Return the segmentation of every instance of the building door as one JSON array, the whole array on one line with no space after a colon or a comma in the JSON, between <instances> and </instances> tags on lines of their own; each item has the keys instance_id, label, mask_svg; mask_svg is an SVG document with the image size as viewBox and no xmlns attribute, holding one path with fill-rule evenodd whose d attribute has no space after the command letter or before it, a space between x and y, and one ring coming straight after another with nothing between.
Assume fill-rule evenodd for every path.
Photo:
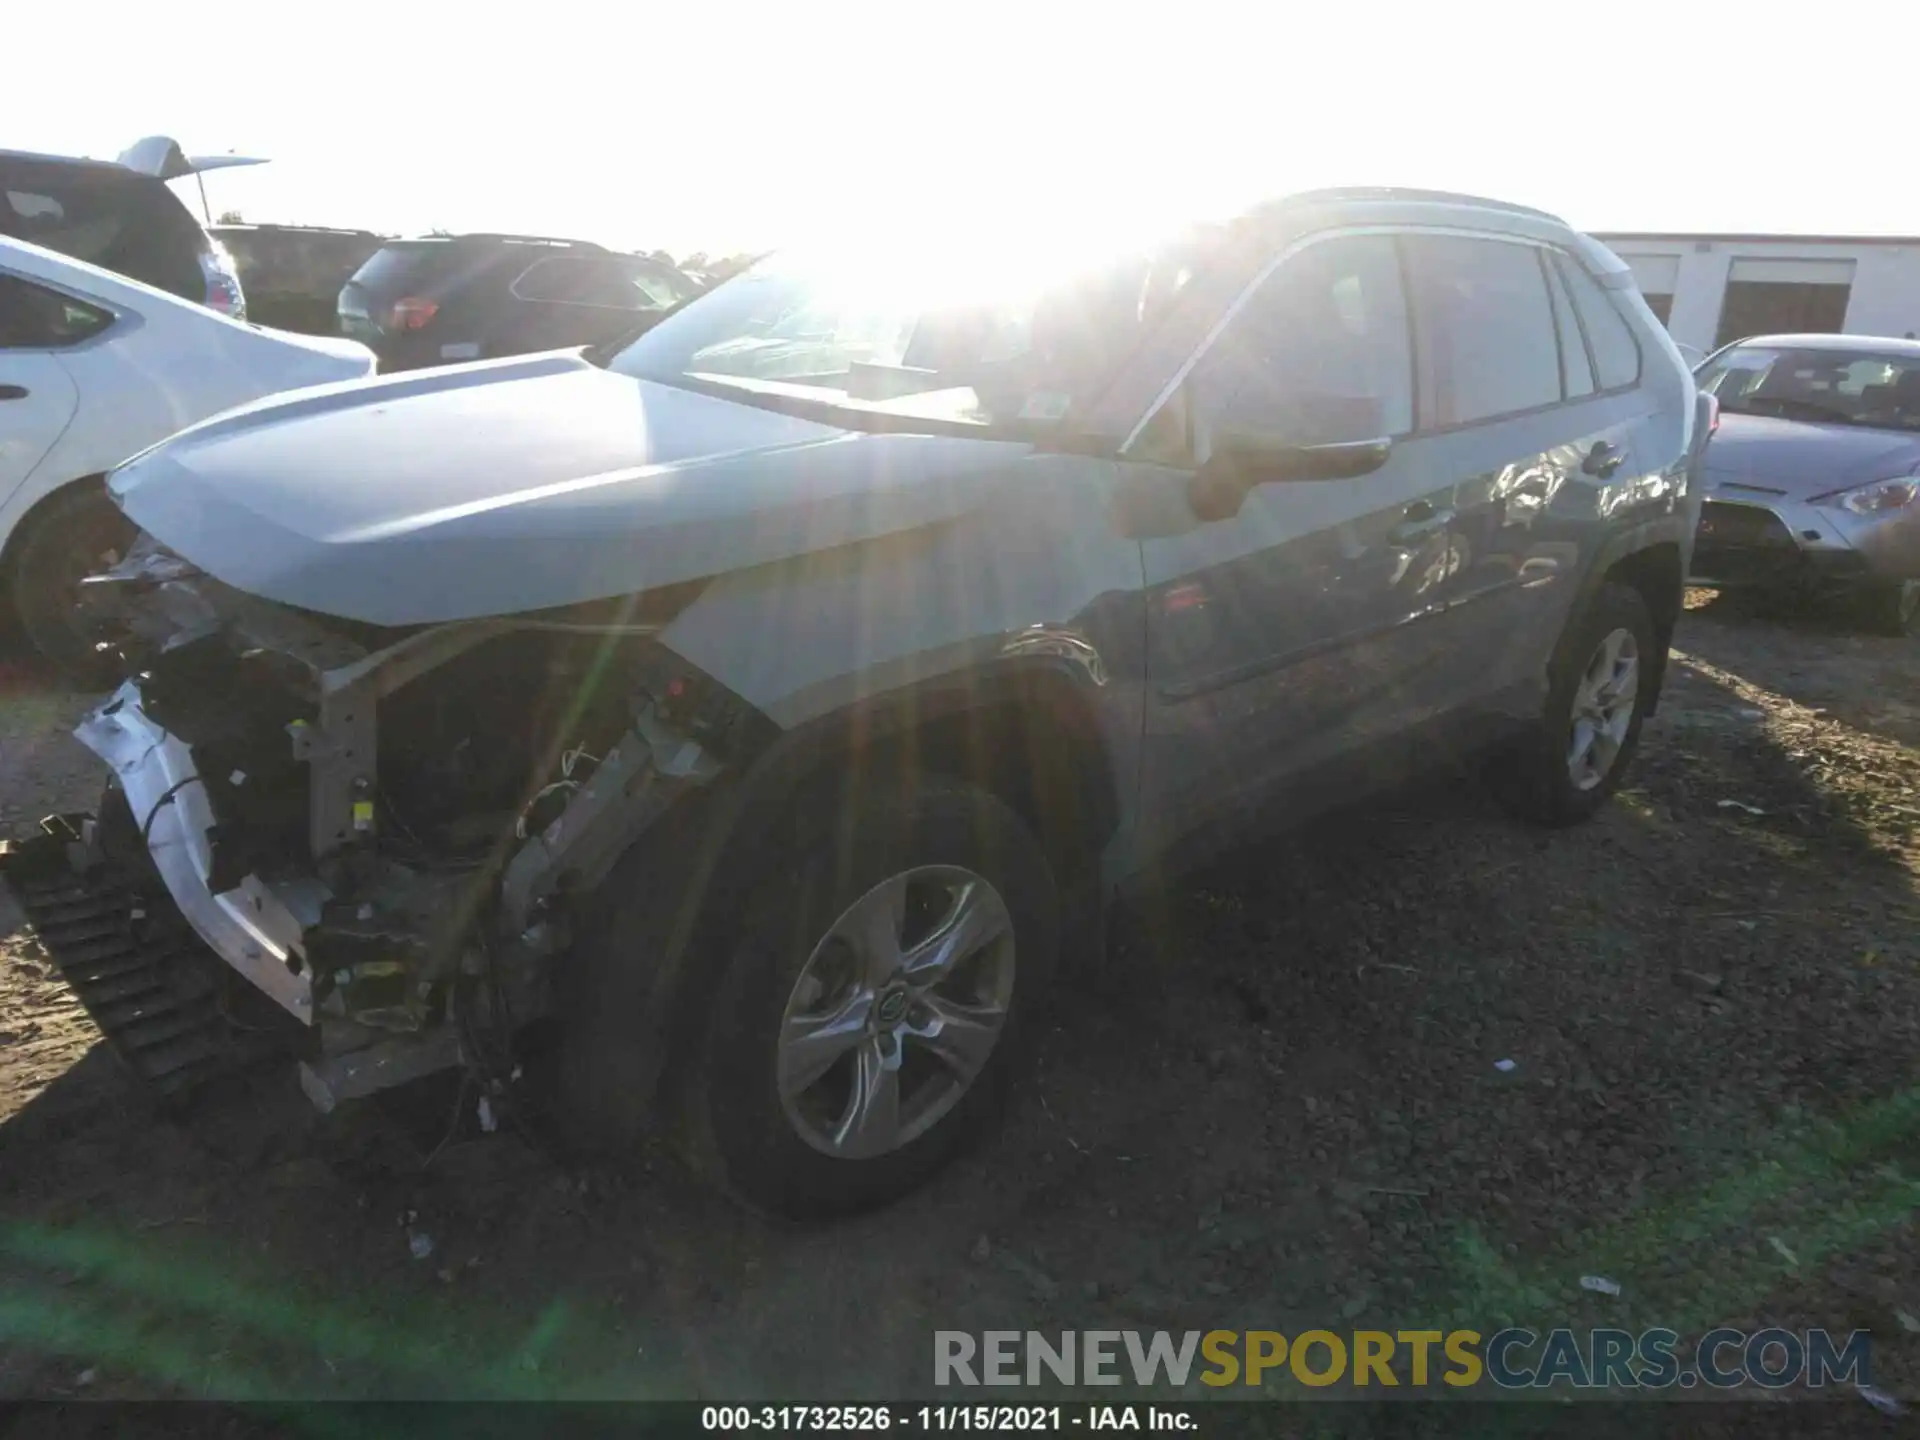
<instances>
[{"instance_id":1,"label":"building door","mask_svg":"<svg viewBox=\"0 0 1920 1440\"><path fill-rule=\"evenodd\" d=\"M1649 308L1663 325L1668 324L1678 280L1679 256L1673 255L1621 254L1620 258L1627 263Z\"/></svg>"},{"instance_id":2,"label":"building door","mask_svg":"<svg viewBox=\"0 0 1920 1440\"><path fill-rule=\"evenodd\" d=\"M1716 348L1752 336L1776 334L1840 333L1844 328L1854 270L1853 261L1803 260L1735 260L1731 267L1715 344Z\"/></svg>"}]
</instances>

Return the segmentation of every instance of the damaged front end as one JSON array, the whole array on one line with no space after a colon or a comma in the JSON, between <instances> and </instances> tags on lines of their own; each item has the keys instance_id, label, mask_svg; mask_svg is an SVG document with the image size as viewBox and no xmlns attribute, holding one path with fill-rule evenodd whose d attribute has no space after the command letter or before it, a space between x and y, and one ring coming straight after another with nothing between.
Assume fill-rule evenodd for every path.
<instances>
[{"instance_id":1,"label":"damaged front end","mask_svg":"<svg viewBox=\"0 0 1920 1440\"><path fill-rule=\"evenodd\" d=\"M512 1067L512 1037L553 1008L554 965L572 942L577 904L643 831L768 739L768 722L663 648L654 637L700 587L494 619L395 630L322 617L235 591L144 538L117 568L86 583L91 607L115 635L131 677L74 732L113 772L101 813L48 821L46 836L10 852L6 872L41 937L118 1049L163 1090L183 1090L257 1051L261 1037L299 1059L306 1090L320 1108L457 1063L496 1073ZM156 1005L175 991L194 993L192 1062L169 1069L139 1059Z\"/></svg>"}]
</instances>

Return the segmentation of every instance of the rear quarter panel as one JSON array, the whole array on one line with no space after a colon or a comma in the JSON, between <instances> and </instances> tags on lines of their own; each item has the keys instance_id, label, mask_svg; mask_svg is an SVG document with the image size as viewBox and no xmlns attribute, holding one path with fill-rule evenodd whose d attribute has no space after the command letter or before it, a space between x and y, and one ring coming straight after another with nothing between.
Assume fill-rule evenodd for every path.
<instances>
[{"instance_id":1,"label":"rear quarter panel","mask_svg":"<svg viewBox=\"0 0 1920 1440\"><path fill-rule=\"evenodd\" d=\"M309 350L191 307L145 302L138 292L96 294L69 284L65 287L117 312L118 322L95 338L57 352L74 385L77 397L72 422L19 488L0 502L0 545L37 501L68 483L104 473L175 432L225 410L275 392L342 379L359 373L354 361Z\"/></svg>"}]
</instances>

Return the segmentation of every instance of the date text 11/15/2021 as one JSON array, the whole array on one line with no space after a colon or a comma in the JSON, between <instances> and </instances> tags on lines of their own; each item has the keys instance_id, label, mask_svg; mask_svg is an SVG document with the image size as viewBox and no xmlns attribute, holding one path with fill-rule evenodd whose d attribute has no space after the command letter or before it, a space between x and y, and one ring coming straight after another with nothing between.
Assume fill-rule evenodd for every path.
<instances>
[{"instance_id":1,"label":"date text 11/15/2021","mask_svg":"<svg viewBox=\"0 0 1920 1440\"><path fill-rule=\"evenodd\" d=\"M934 1433L957 1432L987 1433L1085 1431L1149 1431L1175 1433L1196 1431L1199 1425L1191 1407L1145 1404L1026 1405L723 1405L702 1407L702 1429L711 1432L739 1432L900 1431Z\"/></svg>"}]
</instances>

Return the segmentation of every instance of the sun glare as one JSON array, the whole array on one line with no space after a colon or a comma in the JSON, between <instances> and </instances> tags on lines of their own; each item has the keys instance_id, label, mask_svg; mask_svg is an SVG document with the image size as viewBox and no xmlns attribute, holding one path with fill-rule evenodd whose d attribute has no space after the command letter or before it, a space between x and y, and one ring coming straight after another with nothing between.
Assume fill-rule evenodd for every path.
<instances>
[{"instance_id":1,"label":"sun glare","mask_svg":"<svg viewBox=\"0 0 1920 1440\"><path fill-rule=\"evenodd\" d=\"M1200 216L1144 205L1063 205L1058 198L1018 190L996 195L894 197L884 209L837 217L833 225L817 227L786 253L836 292L859 296L862 304L927 308L983 302L1017 306L1054 287L1167 241Z\"/></svg>"}]
</instances>

